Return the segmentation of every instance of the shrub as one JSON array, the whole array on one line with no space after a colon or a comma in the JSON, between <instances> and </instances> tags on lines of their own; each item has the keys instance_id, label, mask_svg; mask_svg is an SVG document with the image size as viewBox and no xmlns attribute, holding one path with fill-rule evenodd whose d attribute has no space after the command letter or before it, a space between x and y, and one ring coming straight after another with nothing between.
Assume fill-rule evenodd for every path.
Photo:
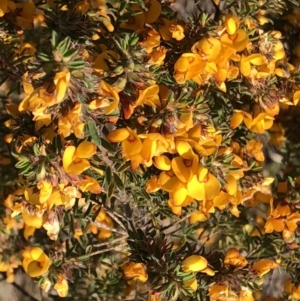
<instances>
[{"instance_id":1,"label":"shrub","mask_svg":"<svg viewBox=\"0 0 300 301\"><path fill-rule=\"evenodd\" d=\"M7 274L7 281L13 282L16 269L22 268L55 300L63 297L67 300L114 300L183 301L274 300L275 295L283 300L300 300L299 242L300 200L299 139L300 121L300 11L296 1L272 0L233 0L187 1L131 0L127 1L83 0L54 0L16 1L3 0L0 5L0 48L1 112L0 271ZM262 288L264 276L281 267L288 274L282 292L267 297Z\"/></svg>"}]
</instances>

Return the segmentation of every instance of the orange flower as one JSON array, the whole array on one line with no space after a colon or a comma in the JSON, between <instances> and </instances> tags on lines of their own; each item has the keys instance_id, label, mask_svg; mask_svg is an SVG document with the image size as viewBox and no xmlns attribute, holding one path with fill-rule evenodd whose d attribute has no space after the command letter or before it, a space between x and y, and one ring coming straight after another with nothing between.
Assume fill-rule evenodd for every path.
<instances>
[{"instance_id":1,"label":"orange flower","mask_svg":"<svg viewBox=\"0 0 300 301\"><path fill-rule=\"evenodd\" d=\"M104 113L108 115L114 112L118 107L120 99L119 97L118 90L102 80L98 91L99 95L99 97L91 102L89 105L90 109L95 110L99 108L103 109Z\"/></svg>"},{"instance_id":2,"label":"orange flower","mask_svg":"<svg viewBox=\"0 0 300 301\"><path fill-rule=\"evenodd\" d=\"M274 262L270 260L266 259L263 259L257 262L252 265L251 270L256 271L259 277L261 277L268 273L271 269L273 269L277 268L277 264Z\"/></svg>"},{"instance_id":3,"label":"orange flower","mask_svg":"<svg viewBox=\"0 0 300 301\"><path fill-rule=\"evenodd\" d=\"M191 197L197 200L201 201L206 200L211 200L215 198L218 194L221 188L220 183L216 177L209 172L207 168L199 166L197 172L187 184L188 194Z\"/></svg>"},{"instance_id":4,"label":"orange flower","mask_svg":"<svg viewBox=\"0 0 300 301\"><path fill-rule=\"evenodd\" d=\"M201 57L199 54L191 53L185 53L181 55L181 56L177 61L174 66L174 77L177 83L179 84L183 84L188 80L193 79L195 82L200 83L199 75L201 72L205 67L205 62Z\"/></svg>"},{"instance_id":5,"label":"orange flower","mask_svg":"<svg viewBox=\"0 0 300 301\"><path fill-rule=\"evenodd\" d=\"M217 39L212 37L209 37L201 40L193 45L192 48L192 52L200 55L202 59L208 62L214 62L221 56L222 46L221 42Z\"/></svg>"},{"instance_id":6,"label":"orange flower","mask_svg":"<svg viewBox=\"0 0 300 301\"><path fill-rule=\"evenodd\" d=\"M248 263L246 259L241 255L240 254L238 250L234 248L230 248L227 252L224 259L224 264L233 266L237 268L241 268L245 267Z\"/></svg>"},{"instance_id":7,"label":"orange flower","mask_svg":"<svg viewBox=\"0 0 300 301\"><path fill-rule=\"evenodd\" d=\"M198 272L202 271L206 268L208 264L206 259L204 257L197 255L191 255L184 260L182 261L181 266L183 271L186 272Z\"/></svg>"},{"instance_id":8,"label":"orange flower","mask_svg":"<svg viewBox=\"0 0 300 301\"><path fill-rule=\"evenodd\" d=\"M126 279L134 279L138 280L142 282L146 282L148 278L147 271L146 273L146 268L144 264L140 263L128 262L123 268L124 275Z\"/></svg>"},{"instance_id":9,"label":"orange flower","mask_svg":"<svg viewBox=\"0 0 300 301\"><path fill-rule=\"evenodd\" d=\"M23 267L25 271L29 276L34 277L38 277L46 273L49 268L51 264L51 261L49 257L45 254L41 248L37 247L31 247L27 249L22 253L23 259Z\"/></svg>"},{"instance_id":10,"label":"orange flower","mask_svg":"<svg viewBox=\"0 0 300 301\"><path fill-rule=\"evenodd\" d=\"M121 128L113 131L108 134L107 139L111 142L121 142L123 152L124 156L129 158L141 152L142 148L142 144L141 140L138 136L133 130L128 127L126 128Z\"/></svg>"},{"instance_id":11,"label":"orange flower","mask_svg":"<svg viewBox=\"0 0 300 301\"><path fill-rule=\"evenodd\" d=\"M172 38L177 39L175 40L180 41L185 38L184 31L184 27L182 25L178 24L172 24L169 29L172 35Z\"/></svg>"},{"instance_id":12,"label":"orange flower","mask_svg":"<svg viewBox=\"0 0 300 301\"><path fill-rule=\"evenodd\" d=\"M96 145L90 142L86 141L80 143L77 148L74 146L68 146L65 151L63 157L63 166L65 171L70 174L78 175L90 168L90 164L88 160L86 159L88 158L95 154L95 153L97 149Z\"/></svg>"},{"instance_id":13,"label":"orange flower","mask_svg":"<svg viewBox=\"0 0 300 301\"><path fill-rule=\"evenodd\" d=\"M59 297L66 297L68 294L68 283L66 279L63 275L59 275L58 279L55 285L54 284L54 288L57 292Z\"/></svg>"}]
</instances>

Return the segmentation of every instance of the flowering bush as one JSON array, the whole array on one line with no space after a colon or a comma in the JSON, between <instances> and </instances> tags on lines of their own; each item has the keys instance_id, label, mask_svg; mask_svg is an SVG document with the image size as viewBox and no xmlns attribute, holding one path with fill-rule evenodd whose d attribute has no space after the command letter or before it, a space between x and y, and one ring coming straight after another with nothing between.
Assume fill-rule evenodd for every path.
<instances>
[{"instance_id":1,"label":"flowering bush","mask_svg":"<svg viewBox=\"0 0 300 301\"><path fill-rule=\"evenodd\" d=\"M300 167L300 41L300 11L298 1L270 0L229 0L191 1L131 0L127 1L101 0L1 0L0 5L0 78L1 82L0 161L0 271L6 274L6 280L13 283L16 270L23 269L54 300L92 300L205 301L300 300ZM263 289L264 277L279 268L286 272L284 287L278 296L266 294Z\"/></svg>"}]
</instances>

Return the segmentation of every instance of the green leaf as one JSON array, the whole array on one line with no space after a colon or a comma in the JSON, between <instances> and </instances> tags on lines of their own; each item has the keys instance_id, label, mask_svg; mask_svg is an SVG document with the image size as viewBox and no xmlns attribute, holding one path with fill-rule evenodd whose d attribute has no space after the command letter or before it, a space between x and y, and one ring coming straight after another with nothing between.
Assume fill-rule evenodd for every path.
<instances>
[{"instance_id":1,"label":"green leaf","mask_svg":"<svg viewBox=\"0 0 300 301\"><path fill-rule=\"evenodd\" d=\"M115 153L116 151L116 149L108 142L104 139L103 138L99 138L101 139L101 144L104 148L110 152Z\"/></svg>"},{"instance_id":2,"label":"green leaf","mask_svg":"<svg viewBox=\"0 0 300 301\"><path fill-rule=\"evenodd\" d=\"M128 169L129 167L130 169L131 163L132 162L128 161L126 163L122 165L118 168L117 167L117 172L121 173Z\"/></svg>"},{"instance_id":3,"label":"green leaf","mask_svg":"<svg viewBox=\"0 0 300 301\"><path fill-rule=\"evenodd\" d=\"M84 68L85 64L85 62L83 61L79 61L75 60L77 61L73 61L69 63L68 62L68 67L71 69L80 69Z\"/></svg>"},{"instance_id":4,"label":"green leaf","mask_svg":"<svg viewBox=\"0 0 300 301\"><path fill-rule=\"evenodd\" d=\"M71 39L68 37L65 38L65 39L58 44L57 49L63 54L61 55L65 55L69 49L71 45Z\"/></svg>"},{"instance_id":5,"label":"green leaf","mask_svg":"<svg viewBox=\"0 0 300 301\"><path fill-rule=\"evenodd\" d=\"M77 53L77 49L70 49L64 54L63 55L63 61L65 62L69 62L72 57Z\"/></svg>"},{"instance_id":6,"label":"green leaf","mask_svg":"<svg viewBox=\"0 0 300 301\"><path fill-rule=\"evenodd\" d=\"M90 257L90 256L88 253L87 255L83 255L78 257L77 259L81 261L88 261Z\"/></svg>"},{"instance_id":7,"label":"green leaf","mask_svg":"<svg viewBox=\"0 0 300 301\"><path fill-rule=\"evenodd\" d=\"M23 159L15 164L15 167L20 169L21 168L25 167L29 162L30 161L26 158Z\"/></svg>"},{"instance_id":8,"label":"green leaf","mask_svg":"<svg viewBox=\"0 0 300 301\"><path fill-rule=\"evenodd\" d=\"M108 187L107 196L109 198L111 198L114 192L115 188L115 183L113 182L111 182Z\"/></svg>"},{"instance_id":9,"label":"green leaf","mask_svg":"<svg viewBox=\"0 0 300 301\"><path fill-rule=\"evenodd\" d=\"M19 173L23 175L27 173L32 167L31 163L29 162L28 161L27 165L26 165L21 168L20 169Z\"/></svg>"},{"instance_id":10,"label":"green leaf","mask_svg":"<svg viewBox=\"0 0 300 301\"><path fill-rule=\"evenodd\" d=\"M89 120L87 126L88 124L88 131L91 137L93 142L99 147L101 145L101 141L97 132L96 125L94 121L93 120Z\"/></svg>"},{"instance_id":11,"label":"green leaf","mask_svg":"<svg viewBox=\"0 0 300 301\"><path fill-rule=\"evenodd\" d=\"M85 250L85 254L89 255L92 251L92 247L93 249L92 245L88 245L90 246L87 246Z\"/></svg>"},{"instance_id":12,"label":"green leaf","mask_svg":"<svg viewBox=\"0 0 300 301\"><path fill-rule=\"evenodd\" d=\"M110 184L112 181L112 172L110 167L108 165L105 170L105 180L108 186L109 184L110 186Z\"/></svg>"},{"instance_id":13,"label":"green leaf","mask_svg":"<svg viewBox=\"0 0 300 301\"><path fill-rule=\"evenodd\" d=\"M56 49L56 47L58 44L58 36L57 32L53 30L52 33L51 43L54 49L55 47Z\"/></svg>"},{"instance_id":14,"label":"green leaf","mask_svg":"<svg viewBox=\"0 0 300 301\"><path fill-rule=\"evenodd\" d=\"M114 180L114 181L117 187L121 190L125 189L124 188L124 185L120 177L115 173L113 174Z\"/></svg>"},{"instance_id":15,"label":"green leaf","mask_svg":"<svg viewBox=\"0 0 300 301\"><path fill-rule=\"evenodd\" d=\"M49 62L51 59L51 58L48 54L44 53L40 53L38 56L38 58L45 62Z\"/></svg>"}]
</instances>

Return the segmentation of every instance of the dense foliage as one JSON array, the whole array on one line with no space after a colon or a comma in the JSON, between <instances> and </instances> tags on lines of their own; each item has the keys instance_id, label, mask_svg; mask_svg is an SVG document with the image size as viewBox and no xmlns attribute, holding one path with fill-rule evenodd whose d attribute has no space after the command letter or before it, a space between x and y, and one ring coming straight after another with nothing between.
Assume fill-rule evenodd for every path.
<instances>
[{"instance_id":1,"label":"dense foliage","mask_svg":"<svg viewBox=\"0 0 300 301\"><path fill-rule=\"evenodd\" d=\"M0 0L0 79L1 83L0 158L0 272L5 273L7 281L13 282L16 269L23 269L55 300L92 300L205 301L300 300L300 134L300 11L297 1L279 0L202 0L198 1L124 0L27 0ZM264 276L276 270L284 271L281 290L267 294L263 288Z\"/></svg>"}]
</instances>

